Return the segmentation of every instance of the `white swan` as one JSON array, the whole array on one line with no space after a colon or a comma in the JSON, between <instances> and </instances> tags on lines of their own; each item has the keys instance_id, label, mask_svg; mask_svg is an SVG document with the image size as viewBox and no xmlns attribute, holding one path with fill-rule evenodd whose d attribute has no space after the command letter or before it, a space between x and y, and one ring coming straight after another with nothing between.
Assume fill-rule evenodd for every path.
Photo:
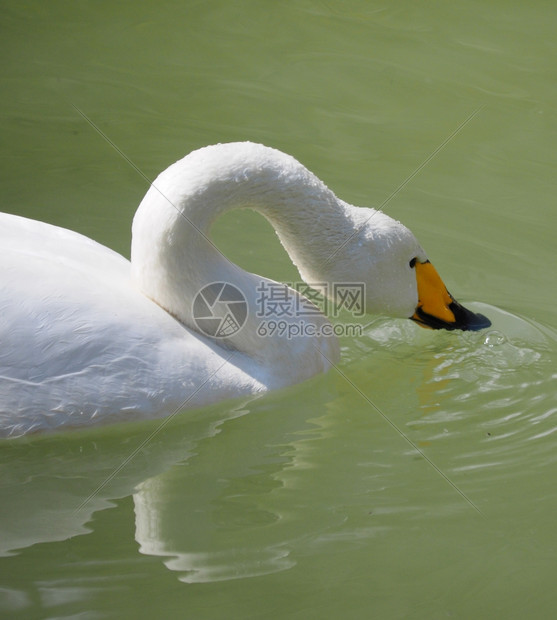
<instances>
[{"instance_id":1,"label":"white swan","mask_svg":"<svg viewBox=\"0 0 557 620\"><path fill-rule=\"evenodd\" d=\"M140 205L133 221L131 263L116 253L76 233L47 224L7 214L0 215L0 435L14 436L37 431L167 415L179 408L197 407L224 399L294 384L326 370L338 360L337 340L324 329L330 325L323 315L311 315L315 333L288 338L285 332L261 337L262 290L278 284L244 271L224 258L207 237L214 219L231 208L253 208L268 218L306 283L364 283L366 311L410 318L433 327L475 329L488 325L490 321L459 306L448 293L415 238L407 228L382 213L349 205L341 200L294 158L268 147L246 142L205 147L174 163L156 179ZM207 338L207 323L195 322L193 300L203 288L214 283L229 283L233 287L213 286L200 304L212 304L211 294L239 291L235 304L217 303L207 312L233 309L232 328ZM301 297L289 289L280 309L280 319L299 326Z\"/></svg>"}]
</instances>

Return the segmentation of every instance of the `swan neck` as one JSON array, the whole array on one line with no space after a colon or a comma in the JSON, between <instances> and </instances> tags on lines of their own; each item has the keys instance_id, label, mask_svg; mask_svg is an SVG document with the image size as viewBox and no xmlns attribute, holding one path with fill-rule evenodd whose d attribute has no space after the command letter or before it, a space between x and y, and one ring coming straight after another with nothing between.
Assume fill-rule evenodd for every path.
<instances>
[{"instance_id":1,"label":"swan neck","mask_svg":"<svg viewBox=\"0 0 557 620\"><path fill-rule=\"evenodd\" d=\"M221 341L223 345L257 356L290 357L295 345L277 338L263 342L256 334L259 324L257 291L267 279L246 272L225 258L209 239L212 223L226 211L239 208L251 208L261 213L271 222L293 261L299 268L304 259L299 248L311 249L306 240L314 238L319 227L315 211L319 208L319 218L332 217L339 201L321 181L290 156L268 148L250 144L237 148L221 145L196 151L173 165L159 176L147 193L134 218L132 241L132 274L142 291L171 314L193 329L198 330L193 311L192 301L205 286L215 282L225 282L239 289L246 300L248 317L241 331ZM327 364L315 342L295 343L306 352L313 348L313 366ZM335 357L334 351L325 343L329 356Z\"/></svg>"}]
</instances>

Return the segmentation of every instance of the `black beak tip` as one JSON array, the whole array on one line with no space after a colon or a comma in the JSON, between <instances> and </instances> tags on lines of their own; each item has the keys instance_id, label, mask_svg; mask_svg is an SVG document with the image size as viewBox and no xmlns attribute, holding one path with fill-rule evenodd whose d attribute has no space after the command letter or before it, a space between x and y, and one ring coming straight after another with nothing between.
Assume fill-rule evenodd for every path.
<instances>
[{"instance_id":1,"label":"black beak tip","mask_svg":"<svg viewBox=\"0 0 557 620\"><path fill-rule=\"evenodd\" d=\"M422 326L428 327L434 329L443 329L451 331L455 330L468 331L478 331L491 326L491 321L485 316L479 313L475 313L462 306L458 302L454 301L448 306L455 318L454 322L448 322L426 313L420 307L411 318Z\"/></svg>"},{"instance_id":2,"label":"black beak tip","mask_svg":"<svg viewBox=\"0 0 557 620\"><path fill-rule=\"evenodd\" d=\"M491 321L485 316L479 313L475 313L463 307L458 302L454 302L449 306L455 317L455 323L453 329L459 329L465 331L478 331L491 326Z\"/></svg>"}]
</instances>

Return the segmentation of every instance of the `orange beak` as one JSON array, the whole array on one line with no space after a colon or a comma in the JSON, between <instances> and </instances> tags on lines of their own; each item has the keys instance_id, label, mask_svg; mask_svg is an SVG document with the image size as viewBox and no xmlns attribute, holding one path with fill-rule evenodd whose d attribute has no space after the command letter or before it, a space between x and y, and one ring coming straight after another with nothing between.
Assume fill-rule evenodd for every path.
<instances>
[{"instance_id":1,"label":"orange beak","mask_svg":"<svg viewBox=\"0 0 557 620\"><path fill-rule=\"evenodd\" d=\"M422 326L435 329L460 330L479 330L491 325L490 320L483 315L474 313L465 308L456 301L448 291L436 270L430 261L424 263L416 262L415 266L418 292L418 304L414 313L410 318Z\"/></svg>"}]
</instances>

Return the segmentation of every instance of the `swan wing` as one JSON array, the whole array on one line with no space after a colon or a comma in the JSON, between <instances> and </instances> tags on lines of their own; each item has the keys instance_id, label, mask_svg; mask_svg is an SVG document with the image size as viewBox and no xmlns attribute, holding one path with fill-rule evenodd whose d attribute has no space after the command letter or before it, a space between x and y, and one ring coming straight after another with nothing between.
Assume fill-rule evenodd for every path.
<instances>
[{"instance_id":1,"label":"swan wing","mask_svg":"<svg viewBox=\"0 0 557 620\"><path fill-rule=\"evenodd\" d=\"M180 408L190 408L263 390L254 362L241 354L227 351L185 327L135 288L130 277L130 263L117 253L79 234L44 223L2 213L0 223L0 435L18 435L35 430L96 424L101 422L164 416Z\"/></svg>"}]
</instances>

